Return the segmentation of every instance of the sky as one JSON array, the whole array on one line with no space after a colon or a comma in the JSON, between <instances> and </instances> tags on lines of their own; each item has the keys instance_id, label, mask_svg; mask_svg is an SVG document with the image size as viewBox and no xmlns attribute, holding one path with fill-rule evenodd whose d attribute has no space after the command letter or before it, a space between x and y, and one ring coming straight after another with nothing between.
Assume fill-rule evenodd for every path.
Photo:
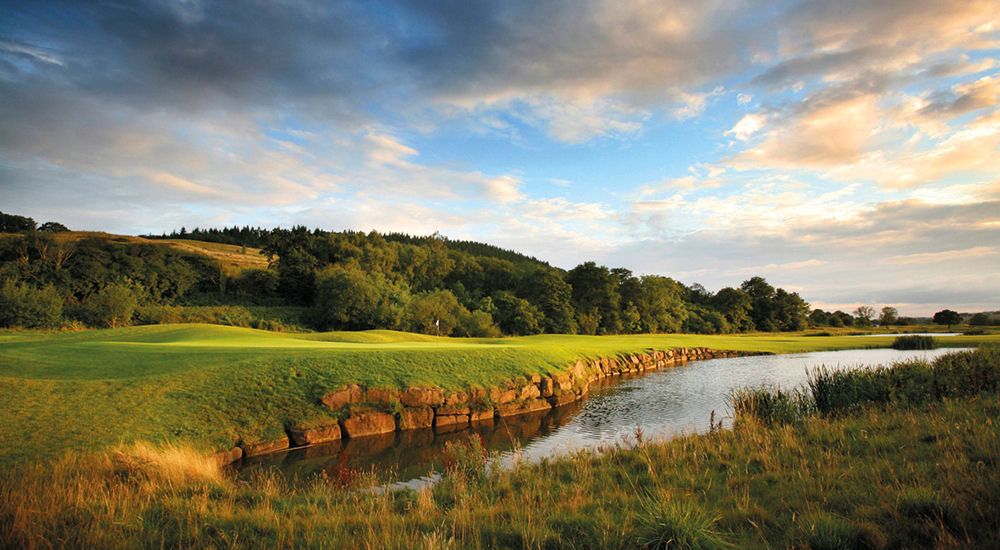
<instances>
[{"instance_id":1,"label":"sky","mask_svg":"<svg viewBox=\"0 0 1000 550\"><path fill-rule=\"evenodd\" d=\"M1000 8L995 0L800 1L466 0L319 2L288 0L231 2L206 0L73 2L4 0L0 5L0 210L82 229L134 234L237 225L396 232L482 241L528 254L567 270L586 260L703 285L712 292L758 275L824 309L851 309L860 304L896 307L903 315L928 315L945 307L961 311L1000 310Z\"/></svg>"}]
</instances>

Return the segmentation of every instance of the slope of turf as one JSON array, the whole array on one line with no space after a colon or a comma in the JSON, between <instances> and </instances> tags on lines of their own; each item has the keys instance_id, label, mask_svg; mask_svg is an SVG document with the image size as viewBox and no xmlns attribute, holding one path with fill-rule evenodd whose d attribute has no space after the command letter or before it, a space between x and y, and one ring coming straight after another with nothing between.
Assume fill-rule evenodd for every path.
<instances>
[{"instance_id":1,"label":"slope of turf","mask_svg":"<svg viewBox=\"0 0 1000 550\"><path fill-rule=\"evenodd\" d=\"M680 347L705 347L779 353L865 347L888 347L893 337L860 339L845 337L650 335L604 337L556 335L495 339L451 339L388 331L312 334L289 334L213 325L159 325L63 334L11 333L0 335L0 416L0 466L57 456L65 450L99 449L121 441L144 440L185 442L207 451L230 446L237 440L253 441L278 436L291 424L329 421L330 413L319 403L322 396L351 382L370 387L438 386L449 390L473 386L488 387L524 374L560 371L576 358ZM1000 339L996 336L941 338L946 345L968 345Z\"/></svg>"}]
</instances>

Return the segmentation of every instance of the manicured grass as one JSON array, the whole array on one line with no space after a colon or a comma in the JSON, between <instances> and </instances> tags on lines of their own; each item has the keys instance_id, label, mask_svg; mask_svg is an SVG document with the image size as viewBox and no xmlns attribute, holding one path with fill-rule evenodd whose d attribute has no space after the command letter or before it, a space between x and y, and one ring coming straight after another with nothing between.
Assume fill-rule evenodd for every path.
<instances>
[{"instance_id":1,"label":"manicured grass","mask_svg":"<svg viewBox=\"0 0 1000 550\"><path fill-rule=\"evenodd\" d=\"M56 458L66 450L99 450L118 443L139 440L186 443L205 452L230 447L236 440L253 441L280 436L288 425L328 420L330 412L318 402L324 394L354 382L370 387L436 386L450 390L472 386L488 387L525 374L561 371L575 359L674 347L705 347L778 353L865 347L888 347L893 338L806 337L790 335L740 335L718 336L684 335L598 337L557 335L496 339L453 339L386 331L351 333L289 334L215 325L161 325L70 333L0 333L0 435L0 468L31 460ZM967 345L1000 340L998 336L941 338L942 345Z\"/></svg>"},{"instance_id":2,"label":"manicured grass","mask_svg":"<svg viewBox=\"0 0 1000 550\"><path fill-rule=\"evenodd\" d=\"M986 390L976 395L911 405L867 406L842 415L807 415L794 425L739 422L734 430L608 449L492 471L484 465L476 441L450 448L453 466L438 484L415 492L364 491L365 481L354 481L357 491L342 490L346 475L320 477L309 483L288 483L274 472L244 481L222 476L182 449L126 445L107 455L67 458L55 464L21 468L18 475L0 479L0 546L28 548L60 544L71 547L577 548L720 548L990 548L1000 536L1000 441L998 393ZM995 361L996 353L979 357Z\"/></svg>"}]
</instances>

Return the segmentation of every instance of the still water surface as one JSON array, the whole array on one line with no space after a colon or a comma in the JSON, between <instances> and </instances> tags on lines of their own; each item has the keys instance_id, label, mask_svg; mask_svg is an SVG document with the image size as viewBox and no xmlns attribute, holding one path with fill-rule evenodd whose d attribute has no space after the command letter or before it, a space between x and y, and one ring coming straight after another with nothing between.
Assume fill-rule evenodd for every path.
<instances>
[{"instance_id":1,"label":"still water surface","mask_svg":"<svg viewBox=\"0 0 1000 550\"><path fill-rule=\"evenodd\" d=\"M681 434L707 431L712 413L728 427L727 395L735 388L768 385L790 388L805 384L808 371L822 365L835 368L853 368L863 365L885 364L913 358L931 359L955 349L904 351L888 349L869 349L717 359L693 362L684 366L603 380L595 383L586 399L548 413L505 419L451 433L435 433L431 430L404 432L310 447L246 461L242 468L243 473L259 468L279 468L289 476L305 477L345 465L358 470L374 470L392 480L395 487L415 487L434 479L433 470L440 467L440 459L446 442L467 437L472 431L481 434L488 448L499 453L501 461L524 460L532 461L582 449L633 442L639 428L645 439L666 438Z\"/></svg>"}]
</instances>

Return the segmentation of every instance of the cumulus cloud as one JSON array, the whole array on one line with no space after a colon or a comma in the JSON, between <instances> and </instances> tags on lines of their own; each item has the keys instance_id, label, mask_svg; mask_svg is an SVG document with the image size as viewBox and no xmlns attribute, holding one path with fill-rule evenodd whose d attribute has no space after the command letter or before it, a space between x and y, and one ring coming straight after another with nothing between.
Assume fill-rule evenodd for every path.
<instances>
[{"instance_id":1,"label":"cumulus cloud","mask_svg":"<svg viewBox=\"0 0 1000 550\"><path fill-rule=\"evenodd\" d=\"M732 135L740 140L747 140L764 126L766 119L765 115L755 114L748 114L743 116L737 124L731 129L724 134L727 135Z\"/></svg>"},{"instance_id":2,"label":"cumulus cloud","mask_svg":"<svg viewBox=\"0 0 1000 550\"><path fill-rule=\"evenodd\" d=\"M996 241L1000 132L995 53L1000 43L993 0L892 0L881 2L671 2L582 0L483 2L424 0L358 2L171 2L148 0L124 3L34 2L13 0L0 5L0 177L6 211L38 212L73 225L133 232L209 223L314 223L319 226L452 233L483 238L562 263L599 256L641 270L705 277L741 277L751 265L777 277L796 272L783 286L817 289L819 300L838 301L837 282L853 293L872 287L888 300L892 282L909 289L907 303L928 302L932 290L963 299L970 293L947 293L940 265L955 262L970 273L996 260L977 243ZM622 165L615 178L578 171L535 173L542 163L580 164L613 148ZM610 188L603 198L554 197L529 182L566 174L574 194ZM983 296L997 296L996 285L971 273L963 283Z\"/></svg>"}]
</instances>

